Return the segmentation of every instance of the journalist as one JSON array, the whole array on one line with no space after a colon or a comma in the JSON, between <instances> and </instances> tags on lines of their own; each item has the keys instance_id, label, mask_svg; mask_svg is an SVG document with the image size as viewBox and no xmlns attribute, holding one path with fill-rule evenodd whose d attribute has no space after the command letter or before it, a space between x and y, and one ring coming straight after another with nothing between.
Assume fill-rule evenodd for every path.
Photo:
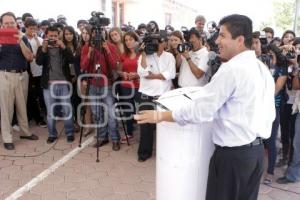
<instances>
[{"instance_id":1,"label":"journalist","mask_svg":"<svg viewBox=\"0 0 300 200\"><path fill-rule=\"evenodd\" d=\"M166 37L158 37L154 35L152 37L150 34L150 37L144 45L145 47L138 61L138 67L137 71L140 78L140 84L139 91L141 94L140 101L139 110L154 110L155 106L153 102L156 99L161 95L170 90L172 85L172 81L175 77L175 60L172 54L165 51L164 50L166 46ZM140 141L138 151L138 161L143 162L152 156L153 144L153 137L155 129L155 124L146 123L140 125ZM154 52L148 52L148 48L156 51Z\"/></svg>"},{"instance_id":2,"label":"journalist","mask_svg":"<svg viewBox=\"0 0 300 200\"><path fill-rule=\"evenodd\" d=\"M220 68L207 85L198 89L202 91L200 96L189 104L183 106L173 111L160 112L156 111L140 111L135 117L139 124L150 123L158 123L164 121L176 122L182 125L189 123L201 123L207 121L212 121L213 125L211 130L213 141L215 145L215 150L210 162L206 195L206 200L256 200L258 195L260 180L263 173L263 168L264 148L262 144L262 138L266 138L270 137L272 123L275 117L274 94L275 89L274 82L270 73L264 64L257 59L254 52L250 50L252 38L252 22L248 17L234 14L225 17L219 22L220 30L217 42L220 52L220 57L229 61L222 64Z\"/></svg>"},{"instance_id":3,"label":"journalist","mask_svg":"<svg viewBox=\"0 0 300 200\"><path fill-rule=\"evenodd\" d=\"M59 30L55 26L51 26L47 28L45 33L46 37L43 41L42 46L38 47L36 58L36 63L43 66L42 74L41 83L43 90L44 100L46 105L47 113L47 122L49 135L46 143L53 143L57 138L57 134L55 112L57 105L60 105L62 109L64 114L64 118L65 132L67 136L67 142L74 142L74 132L73 115L71 101L69 94L72 92L70 87L72 78L71 71L75 69L70 69L70 66L74 67L74 65L69 65L74 62L74 58L70 49L66 48L66 47L62 40L59 39Z\"/></svg>"},{"instance_id":4,"label":"journalist","mask_svg":"<svg viewBox=\"0 0 300 200\"><path fill-rule=\"evenodd\" d=\"M189 47L184 47L180 53L181 56L176 60L176 65L180 65L179 78L178 82L180 87L197 86L204 86L208 82L208 78L204 75L208 69L208 65L207 64L209 59L208 57L208 53L207 49L204 45L204 40L196 29L192 28L189 32L189 36L188 40Z\"/></svg>"}]
</instances>

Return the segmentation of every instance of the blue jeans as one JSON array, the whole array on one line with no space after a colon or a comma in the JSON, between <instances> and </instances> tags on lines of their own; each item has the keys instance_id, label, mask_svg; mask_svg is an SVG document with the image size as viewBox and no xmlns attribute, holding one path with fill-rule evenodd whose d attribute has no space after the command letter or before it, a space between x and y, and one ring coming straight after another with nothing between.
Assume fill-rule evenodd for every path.
<instances>
[{"instance_id":1,"label":"blue jeans","mask_svg":"<svg viewBox=\"0 0 300 200\"><path fill-rule=\"evenodd\" d=\"M293 142L294 152L292 161L286 172L286 178L291 181L299 181L300 179L300 113L298 113L296 118L295 127L295 134Z\"/></svg>"},{"instance_id":2,"label":"blue jeans","mask_svg":"<svg viewBox=\"0 0 300 200\"><path fill-rule=\"evenodd\" d=\"M278 132L280 120L280 108L278 107L276 107L276 117L272 125L271 137L269 139L265 140L266 147L268 151L268 164L267 173L273 175L277 156L276 144L276 140Z\"/></svg>"},{"instance_id":3,"label":"blue jeans","mask_svg":"<svg viewBox=\"0 0 300 200\"><path fill-rule=\"evenodd\" d=\"M55 111L58 106L59 105L63 112L64 116L64 118L65 132L67 136L73 136L74 134L73 117L71 100L68 96L70 89L67 84L49 84L49 85L48 89L44 89L43 91L44 99L47 111L47 122L49 134L49 137L57 137L56 121L55 116ZM52 95L50 90L50 89L52 89ZM64 98L59 98L62 97Z\"/></svg>"},{"instance_id":4,"label":"blue jeans","mask_svg":"<svg viewBox=\"0 0 300 200\"><path fill-rule=\"evenodd\" d=\"M108 135L110 134L112 141L119 141L120 137L117 126L117 121L115 111L115 100L112 93L112 87L96 87L92 85L90 85L89 94L89 96L96 96L97 98L102 97L99 99L91 99L91 104L92 102L91 108L93 116L94 121L98 127L97 130L97 137L101 139L102 140L106 140L108 139Z\"/></svg>"}]
</instances>

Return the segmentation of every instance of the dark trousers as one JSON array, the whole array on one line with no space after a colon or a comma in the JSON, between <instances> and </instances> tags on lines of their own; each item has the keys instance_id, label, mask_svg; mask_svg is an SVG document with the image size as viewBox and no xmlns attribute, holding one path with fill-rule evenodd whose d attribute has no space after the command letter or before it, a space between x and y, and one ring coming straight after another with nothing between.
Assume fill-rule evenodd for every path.
<instances>
[{"instance_id":1,"label":"dark trousers","mask_svg":"<svg viewBox=\"0 0 300 200\"><path fill-rule=\"evenodd\" d=\"M27 103L27 110L28 120L29 122L32 118L33 119L38 123L44 120L44 118L41 113L42 110L46 111L44 101L43 92L41 86L41 77L35 77L29 76L28 98Z\"/></svg>"},{"instance_id":2,"label":"dark trousers","mask_svg":"<svg viewBox=\"0 0 300 200\"><path fill-rule=\"evenodd\" d=\"M206 196L206 200L257 200L261 177L263 173L263 167L264 149L263 145L256 145L258 146L246 147L220 148L216 148L212 157L210 161L207 187Z\"/></svg>"},{"instance_id":3,"label":"dark trousers","mask_svg":"<svg viewBox=\"0 0 300 200\"><path fill-rule=\"evenodd\" d=\"M140 95L137 88L129 88L121 86L120 89L120 105L122 105L121 108L124 115L123 117L125 118L124 121L126 122L126 126L127 134L132 136L133 134L134 128L133 123L134 125L134 121L133 116L136 111L135 106L135 102L138 102L140 98Z\"/></svg>"},{"instance_id":4,"label":"dark trousers","mask_svg":"<svg viewBox=\"0 0 300 200\"><path fill-rule=\"evenodd\" d=\"M152 156L153 144L154 133L156 126L155 124L141 124L140 127L140 141L138 151L138 156L141 158L148 158ZM155 105L153 102L153 98L145 95L141 95L138 108L139 108L138 111L145 110L155 110Z\"/></svg>"},{"instance_id":5,"label":"dark trousers","mask_svg":"<svg viewBox=\"0 0 300 200\"><path fill-rule=\"evenodd\" d=\"M293 154L293 140L295 133L295 122L297 114L292 115L292 104L285 104L281 106L280 120L281 134L282 149L283 159L289 160L289 164L292 160Z\"/></svg>"}]
</instances>

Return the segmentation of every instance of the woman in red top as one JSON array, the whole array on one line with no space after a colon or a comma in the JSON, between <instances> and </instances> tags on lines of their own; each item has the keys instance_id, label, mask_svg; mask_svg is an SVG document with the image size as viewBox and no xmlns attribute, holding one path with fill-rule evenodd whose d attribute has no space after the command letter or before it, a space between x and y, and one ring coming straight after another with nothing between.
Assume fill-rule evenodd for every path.
<instances>
[{"instance_id":1,"label":"woman in red top","mask_svg":"<svg viewBox=\"0 0 300 200\"><path fill-rule=\"evenodd\" d=\"M126 123L127 131L129 139L133 139L133 115L135 112L135 102L138 102L139 77L137 73L138 61L139 55L136 51L139 39L135 32L127 32L124 36L124 54L121 55L121 71L118 72L122 78L120 94L120 98L122 101L127 103L127 105L123 107L126 118ZM126 138L122 138L120 143L126 143Z\"/></svg>"}]
</instances>

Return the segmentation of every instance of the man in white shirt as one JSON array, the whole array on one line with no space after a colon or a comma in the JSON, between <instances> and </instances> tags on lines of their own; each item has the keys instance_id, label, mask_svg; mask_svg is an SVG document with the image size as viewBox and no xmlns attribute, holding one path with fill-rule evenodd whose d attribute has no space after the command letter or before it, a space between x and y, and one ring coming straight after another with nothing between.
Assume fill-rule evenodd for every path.
<instances>
[{"instance_id":1,"label":"man in white shirt","mask_svg":"<svg viewBox=\"0 0 300 200\"><path fill-rule=\"evenodd\" d=\"M208 70L208 66L207 63L209 59L208 54L208 52L205 46L203 45L204 43L203 39L198 31L194 28L192 28L189 32L189 41L191 45L192 43L192 48L189 52L188 50L184 51L181 55L183 55L178 59L177 60L179 66L180 64L180 69L178 83L180 87L199 86L204 86L208 81L208 77L205 76L206 71Z\"/></svg>"},{"instance_id":2,"label":"man in white shirt","mask_svg":"<svg viewBox=\"0 0 300 200\"><path fill-rule=\"evenodd\" d=\"M141 94L140 102L138 110L154 110L153 100L157 99L161 95L170 90L172 86L172 79L174 79L176 71L175 66L175 61L174 57L171 53L164 51L166 44L166 38L159 37L158 46L158 50L154 53L147 56L144 50L140 57L138 63L138 67L137 71L140 77L140 84L139 91ZM140 140L138 152L138 161L143 162L152 156L153 142L153 136L156 125L147 123L140 126Z\"/></svg>"},{"instance_id":3,"label":"man in white shirt","mask_svg":"<svg viewBox=\"0 0 300 200\"><path fill-rule=\"evenodd\" d=\"M189 104L184 105L176 110L163 112L153 111L143 111L134 117L140 123L157 123L163 121L174 121L182 125L189 123L201 123L207 121L212 121L212 137L216 148L210 162L206 196L206 200L256 200L258 195L260 180L263 173L263 168L264 148L261 140L270 137L272 123L275 117L275 113L274 96L275 88L273 79L269 71L262 62L257 59L254 52L249 50L252 42L252 22L248 17L241 15L231 15L223 18L220 22L220 30L217 42L220 53L220 57L229 61L222 64L220 68L207 85L199 89L201 93L198 97Z\"/></svg>"}]
</instances>

